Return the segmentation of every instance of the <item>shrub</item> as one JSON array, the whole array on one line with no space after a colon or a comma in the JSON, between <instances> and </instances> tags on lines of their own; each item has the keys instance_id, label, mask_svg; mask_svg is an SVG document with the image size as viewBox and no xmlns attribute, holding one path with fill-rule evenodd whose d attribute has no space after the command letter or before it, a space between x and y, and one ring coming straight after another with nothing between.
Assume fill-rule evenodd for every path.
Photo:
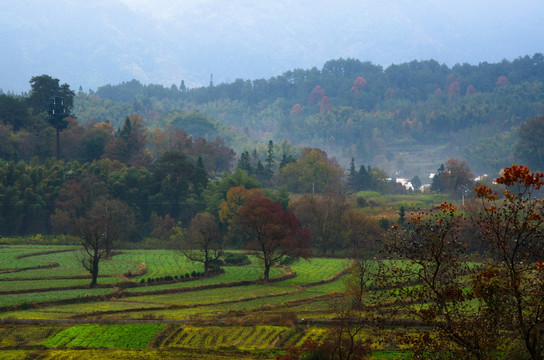
<instances>
[{"instance_id":1,"label":"shrub","mask_svg":"<svg viewBox=\"0 0 544 360\"><path fill-rule=\"evenodd\" d=\"M33 306L31 303L27 302L24 302L18 307L22 310L28 310L34 307Z\"/></svg>"},{"instance_id":2,"label":"shrub","mask_svg":"<svg viewBox=\"0 0 544 360\"><path fill-rule=\"evenodd\" d=\"M245 254L230 253L226 253L224 257L224 263L227 265L237 265L235 266L247 265L251 264L249 257Z\"/></svg>"},{"instance_id":3,"label":"shrub","mask_svg":"<svg viewBox=\"0 0 544 360\"><path fill-rule=\"evenodd\" d=\"M363 197L357 197L357 198L356 202L358 207L361 208L368 206L368 201Z\"/></svg>"},{"instance_id":4,"label":"shrub","mask_svg":"<svg viewBox=\"0 0 544 360\"><path fill-rule=\"evenodd\" d=\"M296 259L294 257L290 256L284 256L280 262L280 265L289 265L293 263Z\"/></svg>"},{"instance_id":5,"label":"shrub","mask_svg":"<svg viewBox=\"0 0 544 360\"><path fill-rule=\"evenodd\" d=\"M378 222L379 225L382 229L386 230L391 227L391 221L385 218L380 218Z\"/></svg>"}]
</instances>

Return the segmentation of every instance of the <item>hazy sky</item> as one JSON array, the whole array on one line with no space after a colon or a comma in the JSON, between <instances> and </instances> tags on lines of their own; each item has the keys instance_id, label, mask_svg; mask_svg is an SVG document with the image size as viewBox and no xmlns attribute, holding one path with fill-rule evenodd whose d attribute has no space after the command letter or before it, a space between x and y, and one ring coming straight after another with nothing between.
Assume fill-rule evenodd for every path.
<instances>
[{"instance_id":1,"label":"hazy sky","mask_svg":"<svg viewBox=\"0 0 544 360\"><path fill-rule=\"evenodd\" d=\"M3 51L0 61L0 89L19 91L27 90L29 77L46 73L67 82L73 87L95 88L106 83L116 83L134 78L145 83L179 84L181 79L192 85L207 84L212 73L216 82L244 79L268 78L296 68L320 68L327 60L350 57L384 66L417 60L433 59L451 66L457 63L496 62L544 51L544 39L541 22L544 17L544 0L380 0L273 0L50 0L0 0L0 41Z\"/></svg>"}]
</instances>

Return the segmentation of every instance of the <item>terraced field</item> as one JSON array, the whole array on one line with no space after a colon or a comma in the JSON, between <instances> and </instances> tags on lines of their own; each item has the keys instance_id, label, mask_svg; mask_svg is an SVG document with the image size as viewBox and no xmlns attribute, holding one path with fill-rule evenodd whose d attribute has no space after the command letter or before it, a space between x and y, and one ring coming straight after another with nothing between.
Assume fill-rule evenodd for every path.
<instances>
[{"instance_id":1,"label":"terraced field","mask_svg":"<svg viewBox=\"0 0 544 360\"><path fill-rule=\"evenodd\" d=\"M273 358L287 346L296 345L310 338L319 339L325 329L317 327L305 329L297 324L297 317L288 310L307 304L318 304L314 314L321 310L326 314L324 297L345 290L342 275L351 264L348 259L322 259L300 260L287 267L272 268L270 283L261 283L263 268L256 258L250 256L252 264L237 267L225 266L223 272L207 277L193 275L203 272L201 264L190 262L178 253L164 250L126 250L114 255L112 259L101 261L99 288L88 289L90 278L81 267L78 257L79 251L72 247L50 246L0 246L0 321L0 358L19 358L38 353L40 358L86 358L86 356L116 358L153 358ZM49 321L51 325L28 325L24 323L27 319L43 323ZM257 325L262 322L272 322L278 325ZM175 324L189 320L193 325ZM113 349L108 353L100 350L107 347ZM195 325L202 321L211 324ZM243 321L244 326L234 325Z\"/></svg>"},{"instance_id":2,"label":"terraced field","mask_svg":"<svg viewBox=\"0 0 544 360\"><path fill-rule=\"evenodd\" d=\"M55 348L64 347L108 348L133 349L146 349L150 340L160 331L164 329L165 325L161 324L138 324L116 325L108 325L88 324L86 325L77 325L66 329L60 332L40 343L42 345Z\"/></svg>"}]
</instances>

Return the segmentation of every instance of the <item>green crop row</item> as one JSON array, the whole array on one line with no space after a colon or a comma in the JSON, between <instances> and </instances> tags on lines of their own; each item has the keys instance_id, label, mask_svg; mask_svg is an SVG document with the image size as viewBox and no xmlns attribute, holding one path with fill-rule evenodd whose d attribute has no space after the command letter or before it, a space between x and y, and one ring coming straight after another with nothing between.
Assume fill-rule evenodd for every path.
<instances>
[{"instance_id":1,"label":"green crop row","mask_svg":"<svg viewBox=\"0 0 544 360\"><path fill-rule=\"evenodd\" d=\"M148 286L126 289L127 292L140 292L164 290L200 286L243 281L255 281L261 279L264 271L259 267L247 266L242 267L224 267L225 272L219 275L208 278L199 278L195 280L166 284L153 285L149 284ZM278 268L272 268L270 274L272 278L282 274L282 270Z\"/></svg>"},{"instance_id":2,"label":"green crop row","mask_svg":"<svg viewBox=\"0 0 544 360\"><path fill-rule=\"evenodd\" d=\"M35 293L13 294L0 295L0 307L18 305L31 307L30 304L60 300L82 298L87 296L102 295L110 293L114 290L113 289L105 288L97 288L93 289L85 289L63 290Z\"/></svg>"},{"instance_id":3,"label":"green crop row","mask_svg":"<svg viewBox=\"0 0 544 360\"><path fill-rule=\"evenodd\" d=\"M56 246L0 246L0 259L3 259L0 263L0 272L25 268L47 265L51 262L56 262L52 260L44 260L39 256L45 256L39 254L48 251L61 251L70 249L74 247Z\"/></svg>"},{"instance_id":4,"label":"green crop row","mask_svg":"<svg viewBox=\"0 0 544 360\"><path fill-rule=\"evenodd\" d=\"M146 274L136 277L135 280L151 278L159 278L169 276L183 275L194 271L199 272L203 269L202 264L191 262L184 256L178 252L171 250L125 250L123 253L116 256L116 260L138 264L145 264L147 270Z\"/></svg>"},{"instance_id":5,"label":"green crop row","mask_svg":"<svg viewBox=\"0 0 544 360\"><path fill-rule=\"evenodd\" d=\"M79 286L87 288L91 280L90 278L74 279L48 279L47 281L41 280L27 280L5 281L0 281L0 291L10 291L40 289L72 287ZM119 278L115 277L102 277L97 281L101 284L113 284L123 281Z\"/></svg>"},{"instance_id":6,"label":"green crop row","mask_svg":"<svg viewBox=\"0 0 544 360\"><path fill-rule=\"evenodd\" d=\"M300 346L307 340L311 339L315 341L320 341L325 334L326 330L321 328L314 328L304 329L300 327L270 326L198 326L184 326L165 342L164 346L178 348L199 348L204 347L213 349L226 348L235 348L241 350L263 350L282 349L289 346Z\"/></svg>"},{"instance_id":7,"label":"green crop row","mask_svg":"<svg viewBox=\"0 0 544 360\"><path fill-rule=\"evenodd\" d=\"M291 289L286 289L282 287L272 285L252 285L232 287L217 289L209 289L196 291L158 295L143 296L124 298L123 300L127 301L132 300L140 302L151 302L159 304L174 304L183 305L206 304L218 303L228 301L235 301L260 296L268 296L281 293Z\"/></svg>"},{"instance_id":8,"label":"green crop row","mask_svg":"<svg viewBox=\"0 0 544 360\"><path fill-rule=\"evenodd\" d=\"M351 260L345 259L323 258L313 258L308 260L302 259L289 266L291 269L296 272L297 277L281 282L285 285L300 285L318 282L333 277L344 270L351 265Z\"/></svg>"},{"instance_id":9,"label":"green crop row","mask_svg":"<svg viewBox=\"0 0 544 360\"><path fill-rule=\"evenodd\" d=\"M102 325L93 324L89 325L76 325L60 332L40 344L49 347L77 347L100 348L142 349L147 348L149 342L158 332L163 330L165 326L162 324L137 324L115 325Z\"/></svg>"},{"instance_id":10,"label":"green crop row","mask_svg":"<svg viewBox=\"0 0 544 360\"><path fill-rule=\"evenodd\" d=\"M18 259L13 260L16 262L22 262L19 268L32 266L47 265L53 263L58 263L58 266L51 268L36 269L13 273L8 273L0 274L0 279L20 279L64 277L88 275L88 271L85 270L81 264L81 257L85 256L79 251L52 253ZM131 270L135 271L138 265L122 261L117 261L114 256L114 260L103 260L100 264L100 275L110 275L121 274Z\"/></svg>"}]
</instances>

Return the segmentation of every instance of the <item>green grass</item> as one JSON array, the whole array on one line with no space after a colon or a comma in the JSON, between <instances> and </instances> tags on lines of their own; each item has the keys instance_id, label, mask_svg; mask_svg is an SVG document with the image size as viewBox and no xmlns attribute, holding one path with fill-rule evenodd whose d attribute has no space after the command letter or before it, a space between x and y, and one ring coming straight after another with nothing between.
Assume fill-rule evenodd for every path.
<instances>
[{"instance_id":1,"label":"green grass","mask_svg":"<svg viewBox=\"0 0 544 360\"><path fill-rule=\"evenodd\" d=\"M226 288L216 289L211 289L196 291L159 295L143 296L124 298L125 302L132 300L140 302L150 302L158 304L172 304L183 305L204 304L217 303L227 301L231 301L260 296L268 296L294 290L295 289L286 289L285 287L272 285L252 285Z\"/></svg>"},{"instance_id":2,"label":"green grass","mask_svg":"<svg viewBox=\"0 0 544 360\"><path fill-rule=\"evenodd\" d=\"M35 293L13 294L0 295L0 307L16 305L28 304L45 302L78 298L83 298L87 296L102 295L113 292L113 289L105 288L97 288L93 289L86 289L64 290L52 291Z\"/></svg>"},{"instance_id":3,"label":"green grass","mask_svg":"<svg viewBox=\"0 0 544 360\"><path fill-rule=\"evenodd\" d=\"M332 277L339 273L352 264L351 260L345 259L317 258L307 259L309 260L300 259L290 266L291 269L296 272L297 276L294 278L280 282L283 285L301 285L318 282Z\"/></svg>"},{"instance_id":4,"label":"green grass","mask_svg":"<svg viewBox=\"0 0 544 360\"><path fill-rule=\"evenodd\" d=\"M11 264L17 268L21 268L33 266L46 265L53 263L59 263L58 267L29 270L12 273L6 273L0 274L0 279L16 279L20 280L24 279L43 278L52 278L80 276L88 276L88 272L82 267L80 258L83 254L79 251L65 252L46 254L19 259L15 259L15 264ZM119 275L131 270L134 271L139 267L135 264L117 260L115 256L112 260L102 260L100 263L100 275Z\"/></svg>"},{"instance_id":5,"label":"green grass","mask_svg":"<svg viewBox=\"0 0 544 360\"><path fill-rule=\"evenodd\" d=\"M60 279L43 281L45 280L26 280L4 281L0 281L0 290L5 291L43 289L56 288L73 287L77 286L86 287L90 284L91 280L90 278L86 279ZM98 279L98 284L113 284L122 282L122 279L115 277L102 277Z\"/></svg>"},{"instance_id":6,"label":"green grass","mask_svg":"<svg viewBox=\"0 0 544 360\"><path fill-rule=\"evenodd\" d=\"M315 297L329 294L333 292L340 292L345 290L344 280L340 279L334 282L301 289L302 290L287 294L280 294L284 291L291 291L295 289L291 286L282 287L279 283L271 285L262 285L270 287L265 291L258 287L253 288L270 297L252 298L262 293L251 291L244 293L242 287L228 288L231 292L222 292L227 289L214 290L225 296L215 295L214 291L207 290L189 293L127 298L127 301L134 300L134 308L138 308L141 301L146 298L148 307L153 304L164 305L164 309L148 311L145 310L123 314L104 315L103 318L113 319L118 318L129 318L140 319L145 318L178 319L191 319L196 318L213 319L230 315L228 313L241 311L246 313L253 311L262 312L278 308L282 311L290 311L290 301L307 301L311 303ZM323 307L314 311L330 311L328 302L322 302ZM219 299L214 305L205 295L212 294L214 300ZM172 305L191 305L191 308L181 308L169 307ZM225 303L224 300L240 300L240 301Z\"/></svg>"},{"instance_id":7,"label":"green grass","mask_svg":"<svg viewBox=\"0 0 544 360\"><path fill-rule=\"evenodd\" d=\"M0 264L0 272L2 272L14 269L19 269L44 265L48 265L53 260L44 260L39 256L41 255L25 257L18 259L19 256L37 254L47 251L59 251L72 249L75 247L65 246L9 246L0 246L0 257L2 261Z\"/></svg>"},{"instance_id":8,"label":"green grass","mask_svg":"<svg viewBox=\"0 0 544 360\"><path fill-rule=\"evenodd\" d=\"M256 281L262 278L263 274L263 268L251 266L237 267L224 267L225 272L222 274L208 278L197 278L193 280L167 284L154 285L150 284L147 286L127 289L126 292L141 292L174 289L217 284L244 281ZM282 270L278 268L272 268L270 274L272 278L282 274Z\"/></svg>"},{"instance_id":9,"label":"green grass","mask_svg":"<svg viewBox=\"0 0 544 360\"><path fill-rule=\"evenodd\" d=\"M183 275L195 271L199 272L203 271L203 265L200 263L195 263L190 261L183 255L173 250L125 250L120 254L115 256L115 260L122 261L126 263L141 264L145 264L148 273L134 278L137 282L141 279L154 278L169 276Z\"/></svg>"},{"instance_id":10,"label":"green grass","mask_svg":"<svg viewBox=\"0 0 544 360\"><path fill-rule=\"evenodd\" d=\"M411 355L411 354L407 352L397 351L377 351L372 353L372 359L381 360L386 360L405 359L409 359Z\"/></svg>"}]
</instances>

